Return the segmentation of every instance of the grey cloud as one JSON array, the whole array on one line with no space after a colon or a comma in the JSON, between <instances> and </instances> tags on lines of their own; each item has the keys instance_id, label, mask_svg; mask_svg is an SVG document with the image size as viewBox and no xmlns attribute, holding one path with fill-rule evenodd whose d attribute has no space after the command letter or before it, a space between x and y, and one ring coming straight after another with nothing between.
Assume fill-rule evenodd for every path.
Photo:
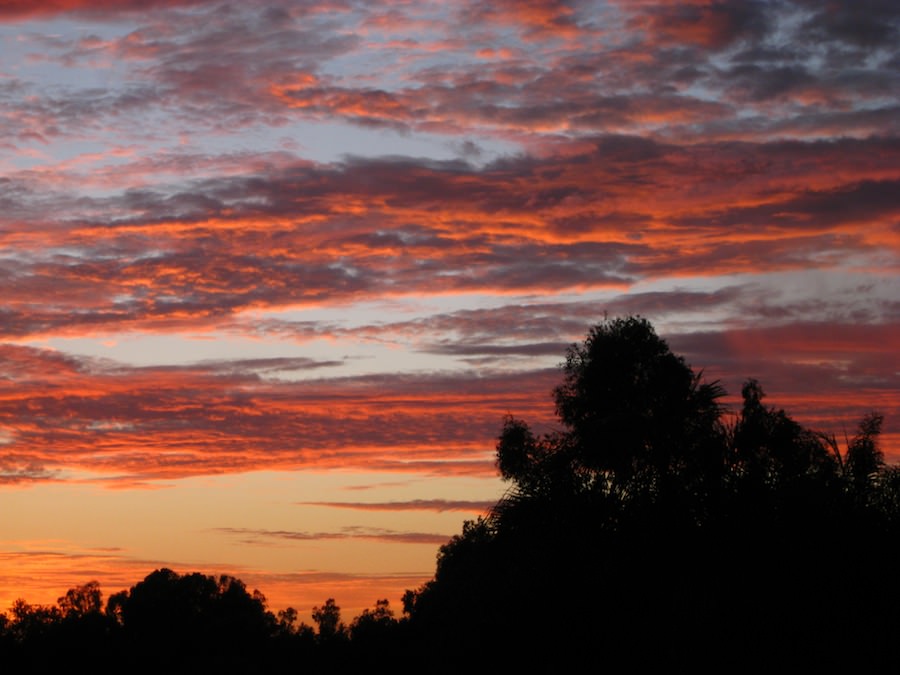
<instances>
[{"instance_id":1,"label":"grey cloud","mask_svg":"<svg viewBox=\"0 0 900 675\"><path fill-rule=\"evenodd\" d=\"M301 541L310 541L356 539L372 540L390 543L439 545L447 542L450 536L430 533L396 531L382 528L360 527L353 526L344 528L337 532L319 532L239 528L220 528L215 531L241 538L242 542L246 544L260 544L264 545L276 540Z\"/></svg>"},{"instance_id":2,"label":"grey cloud","mask_svg":"<svg viewBox=\"0 0 900 675\"><path fill-rule=\"evenodd\" d=\"M375 502L299 502L298 505L322 506L334 508L367 511L435 511L440 512L453 511L476 512L484 513L489 510L495 505L495 501L450 500L442 499L416 499L407 501Z\"/></svg>"}]
</instances>

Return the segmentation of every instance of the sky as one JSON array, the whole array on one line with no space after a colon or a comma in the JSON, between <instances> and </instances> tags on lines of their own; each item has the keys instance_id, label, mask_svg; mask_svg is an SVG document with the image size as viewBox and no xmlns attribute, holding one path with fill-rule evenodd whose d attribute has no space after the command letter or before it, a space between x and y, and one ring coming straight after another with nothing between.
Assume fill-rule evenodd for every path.
<instances>
[{"instance_id":1,"label":"sky","mask_svg":"<svg viewBox=\"0 0 900 675\"><path fill-rule=\"evenodd\" d=\"M96 579L107 594L129 587L157 567L237 576L266 595L273 610L294 605L302 614L333 596L348 619L383 596L398 610L402 593L432 576L438 547L504 494L494 466L495 441L507 413L526 420L539 432L556 429L552 397L566 349L606 316L642 315L697 370L726 386L733 415L745 379L759 379L770 404L843 441L870 410L884 414L883 450L900 461L900 5L894 0L463 0L438 2L395 0L0 0L0 611L19 598L51 604L69 588Z\"/></svg>"}]
</instances>

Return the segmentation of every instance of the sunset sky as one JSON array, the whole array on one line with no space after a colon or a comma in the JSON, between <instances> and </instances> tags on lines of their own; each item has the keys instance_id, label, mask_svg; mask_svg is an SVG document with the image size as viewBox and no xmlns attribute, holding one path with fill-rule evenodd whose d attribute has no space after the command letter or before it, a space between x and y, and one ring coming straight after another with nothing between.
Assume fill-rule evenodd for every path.
<instances>
[{"instance_id":1,"label":"sunset sky","mask_svg":"<svg viewBox=\"0 0 900 675\"><path fill-rule=\"evenodd\" d=\"M846 438L866 411L885 414L883 450L900 461L900 4L894 0L510 0L439 2L399 0L0 0L0 611L18 597L49 604L73 586L97 579L107 594L129 587L156 568L233 574L266 594L273 610L293 604L302 614L333 596L348 619L383 596L399 611L401 593L432 576L437 547L504 493L493 466L494 442L507 412L527 420L540 432L555 428L552 397L565 349L605 315L641 314L695 368L726 385L733 411L744 379L758 377L772 406L783 407L801 423Z\"/></svg>"}]
</instances>

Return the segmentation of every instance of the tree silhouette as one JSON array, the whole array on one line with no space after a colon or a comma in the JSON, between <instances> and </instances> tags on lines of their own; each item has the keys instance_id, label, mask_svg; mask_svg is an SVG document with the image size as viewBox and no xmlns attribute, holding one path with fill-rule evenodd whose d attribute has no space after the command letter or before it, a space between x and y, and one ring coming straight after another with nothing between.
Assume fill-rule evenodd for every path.
<instances>
[{"instance_id":1,"label":"tree silhouette","mask_svg":"<svg viewBox=\"0 0 900 675\"><path fill-rule=\"evenodd\" d=\"M894 565L893 542L900 533L900 470L885 467L877 443L882 417L867 415L842 457L834 441L799 424L783 411L764 406L764 389L753 379L744 384L742 408L733 423L726 423L719 382L707 382L670 349L644 318L609 319L591 328L584 342L567 350L562 383L552 392L562 430L538 438L524 421L508 415L497 440L497 469L510 488L486 518L464 523L463 531L440 549L434 579L403 599L413 628L429 649L457 655L456 668L477 653L500 655L515 667L559 669L566 658L573 666L598 653L609 667L689 669L726 664L760 668L773 663L801 669L835 664L830 635L841 625L848 666L877 667L891 655L886 637L900 622L887 608L900 602L896 583L876 595L873 570Z\"/></svg>"},{"instance_id":2,"label":"tree silhouette","mask_svg":"<svg viewBox=\"0 0 900 675\"><path fill-rule=\"evenodd\" d=\"M256 592L250 594L240 580L224 575L217 578L196 573L180 575L169 569L164 568L155 571L128 591L111 596L106 611L120 621L124 635L128 665L140 669L151 667L173 672L194 672L198 669L222 672L258 672L262 667L260 657L269 638L275 633L277 626L274 616L266 610L264 598Z\"/></svg>"},{"instance_id":3,"label":"tree silhouette","mask_svg":"<svg viewBox=\"0 0 900 675\"><path fill-rule=\"evenodd\" d=\"M350 626L350 633L352 638L356 640L363 636L370 640L369 635L376 635L391 629L397 621L394 618L394 612L390 609L390 605L388 599L381 599L376 601L374 610L364 609L362 613L354 619Z\"/></svg>"},{"instance_id":4,"label":"tree silhouette","mask_svg":"<svg viewBox=\"0 0 900 675\"><path fill-rule=\"evenodd\" d=\"M884 467L884 457L877 445L877 439L880 434L884 416L876 413L869 413L859 424L857 432L853 439L849 442L845 462L846 470L856 487L860 489L866 489Z\"/></svg>"},{"instance_id":5,"label":"tree silhouette","mask_svg":"<svg viewBox=\"0 0 900 675\"><path fill-rule=\"evenodd\" d=\"M383 670L387 663L402 663L409 658L409 647L405 630L406 624L396 619L387 599L376 600L374 609L366 609L351 622L349 629L355 665L353 672L359 672L364 669ZM405 667L399 670L405 671Z\"/></svg>"},{"instance_id":6,"label":"tree silhouette","mask_svg":"<svg viewBox=\"0 0 900 675\"><path fill-rule=\"evenodd\" d=\"M665 341L659 338L648 321L638 316L606 321L591 328L583 344L570 346L566 355L563 383L554 390L557 415L568 429L566 446L574 452L573 460L592 472L609 476L624 484L634 479L641 483L683 473L707 458L702 455L710 450L709 438L715 436L721 410L717 400L725 393L717 383L703 383L682 358L672 353Z\"/></svg>"},{"instance_id":7,"label":"tree silhouette","mask_svg":"<svg viewBox=\"0 0 900 675\"><path fill-rule=\"evenodd\" d=\"M59 598L57 603L63 616L68 617L81 617L93 613L99 614L103 608L101 591L98 581L91 581L86 584L68 590L65 596Z\"/></svg>"},{"instance_id":8,"label":"tree silhouette","mask_svg":"<svg viewBox=\"0 0 900 675\"><path fill-rule=\"evenodd\" d=\"M334 598L328 598L322 606L315 606L312 611L312 615L313 621L318 625L318 632L320 639L324 641L333 640L344 635L346 629L341 620L340 609L336 604Z\"/></svg>"}]
</instances>

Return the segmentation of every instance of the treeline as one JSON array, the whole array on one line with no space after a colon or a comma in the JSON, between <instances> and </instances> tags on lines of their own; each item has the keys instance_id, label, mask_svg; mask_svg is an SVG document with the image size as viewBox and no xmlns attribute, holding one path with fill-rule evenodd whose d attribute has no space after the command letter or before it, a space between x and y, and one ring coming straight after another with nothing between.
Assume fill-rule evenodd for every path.
<instances>
[{"instance_id":1,"label":"treeline","mask_svg":"<svg viewBox=\"0 0 900 675\"><path fill-rule=\"evenodd\" d=\"M900 626L900 587L895 576L900 538L900 468L886 464L878 445L882 416L869 413L845 443L802 426L783 411L766 406L761 385L750 379L743 388L741 410L729 413L722 404L725 392L717 382L707 382L667 346L645 319L633 317L603 321L567 351L562 383L553 391L561 430L538 437L522 419L506 418L497 445L497 468L510 489L486 517L470 522L439 551L434 579L403 597L403 615L397 618L385 600L344 626L332 599L313 611L316 628L297 623L293 609L272 615L262 598L231 577L180 576L162 569L103 604L95 583L71 591L51 609L17 602L0 626L3 662L16 664L20 672L44 672L80 658L119 669L176 672L359 672L362 668L399 672L436 673L489 669L561 672L569 669L765 671L896 670L900 657L894 645Z\"/></svg>"},{"instance_id":2,"label":"treeline","mask_svg":"<svg viewBox=\"0 0 900 675\"><path fill-rule=\"evenodd\" d=\"M198 573L180 575L169 569L159 569L127 590L104 598L97 581L71 589L52 606L32 605L18 599L0 621L0 664L7 672L46 673L70 670L78 663L88 672L219 673L272 673L301 669L305 672L352 672L393 655L385 645L399 644L403 627L386 600L380 600L347 625L342 620L339 607L332 598L312 610L315 627L299 622L297 610L290 608L274 613L268 610L264 596L257 591L250 592L240 580L230 576L209 576Z\"/></svg>"}]
</instances>

